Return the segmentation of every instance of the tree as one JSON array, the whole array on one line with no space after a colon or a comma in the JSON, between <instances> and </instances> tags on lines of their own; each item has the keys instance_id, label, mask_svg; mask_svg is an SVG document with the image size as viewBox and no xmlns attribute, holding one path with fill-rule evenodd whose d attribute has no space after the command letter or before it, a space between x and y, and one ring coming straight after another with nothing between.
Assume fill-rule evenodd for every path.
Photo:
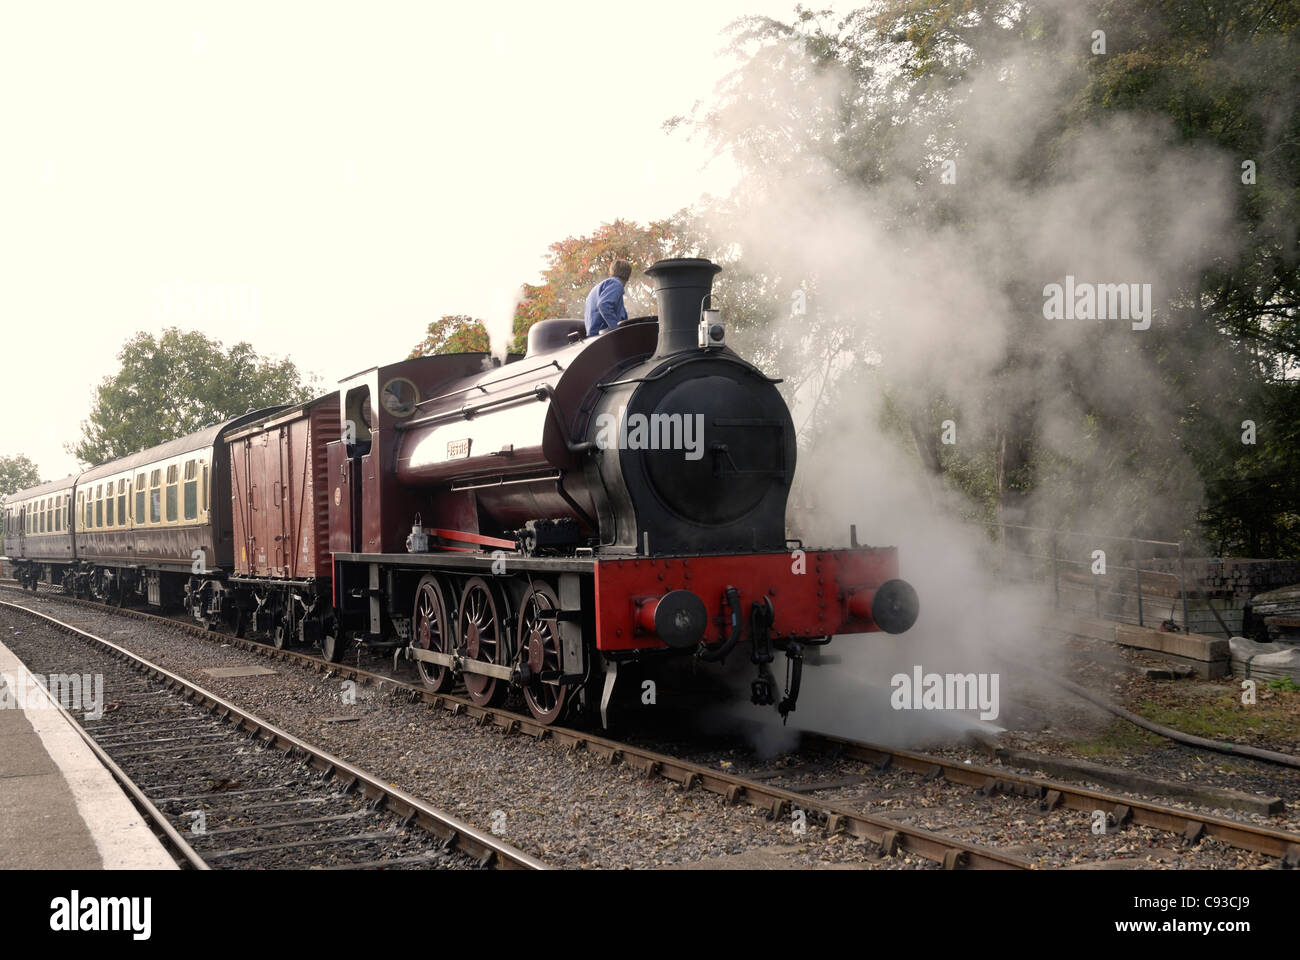
<instances>
[{"instance_id":1,"label":"tree","mask_svg":"<svg viewBox=\"0 0 1300 960\"><path fill-rule=\"evenodd\" d=\"M292 361L260 357L246 341L225 349L220 343L198 332L169 328L158 338L144 331L129 339L118 354L121 369L99 385L80 441L66 448L86 465L97 465L188 434L249 411L282 404L304 403L320 391L315 377L304 378Z\"/></svg>"},{"instance_id":2,"label":"tree","mask_svg":"<svg viewBox=\"0 0 1300 960\"><path fill-rule=\"evenodd\" d=\"M1022 509L1031 496L1060 485L1051 522L1063 524L1091 509L1133 529L1148 521L1166 536L1195 534L1195 478L1181 467L1195 465L1212 502L1213 542L1248 551L1296 551L1297 520L1285 476L1300 473L1296 372L1300 365L1297 223L1300 193L1300 4L1270 0L1085 0L878 0L842 16L798 8L789 22L750 16L733 27L738 68L689 122L735 158L747 175L734 201L744 214L772 207L795 216L767 227L766 236L791 235L784 262L801 262L788 247L815 247L821 222L772 201L796 192L832 226L837 210L815 192L861 206L871 230L908 255L889 258L917 292L895 300L893 317L863 297L859 308L841 298L842 316L824 323L820 341L835 339L855 360L837 369L829 358L816 390L826 409L851 406L866 388L886 395L884 427L914 448L917 461L985 506ZM1171 282L1161 293L1164 322L1141 339L1075 326L1071 340L1050 340L1041 322L1043 267L1032 229L1061 196L1085 228L1124 206L1116 189L1110 210L1088 207L1077 186L1098 143L1120 161L1114 183L1159 185L1158 160L1193 156L1215 175L1185 188L1189 199L1223 191L1234 205L1216 251L1184 245L1158 209L1140 225ZM976 288L999 317L1000 358L978 372L914 361L901 367L873 338L946 287ZM958 448L940 449L933 425L959 402L965 421L980 420ZM993 254L967 274L997 281L964 284L950 280L966 249ZM1270 440L1244 448L1236 422L1267 419ZM958 158L962 174L955 189L936 188L946 158ZM1147 139L1145 152L1122 153L1139 129ZM1093 229L1092 248L1106 254L1108 231ZM1026 105L1020 113L998 113L997 102ZM1094 48L1096 28L1105 32L1105 56ZM1257 515L1267 490L1271 520ZM1167 504L1177 506L1158 516L1143 512Z\"/></svg>"},{"instance_id":3,"label":"tree","mask_svg":"<svg viewBox=\"0 0 1300 960\"><path fill-rule=\"evenodd\" d=\"M14 492L36 486L41 482L38 467L27 457L21 454L14 456L0 456L0 508L4 504L7 497ZM0 551L3 551L3 536L0 536Z\"/></svg>"},{"instance_id":4,"label":"tree","mask_svg":"<svg viewBox=\"0 0 1300 960\"><path fill-rule=\"evenodd\" d=\"M21 454L14 456L0 456L0 503L6 497L16 491L36 486L41 482L37 466L26 456Z\"/></svg>"},{"instance_id":5,"label":"tree","mask_svg":"<svg viewBox=\"0 0 1300 960\"><path fill-rule=\"evenodd\" d=\"M455 353L481 352L486 354L490 349L489 337L483 321L464 315L446 315L429 324L424 340L415 346L409 355L410 358Z\"/></svg>"},{"instance_id":6,"label":"tree","mask_svg":"<svg viewBox=\"0 0 1300 960\"><path fill-rule=\"evenodd\" d=\"M633 273L625 290L625 304L630 317L655 313L653 285L642 271L659 259L684 255L691 245L690 238L682 236L673 220L654 221L643 227L633 221L617 220L600 225L590 236L569 237L551 244L541 285L524 284L524 296L516 308L514 327L516 351L523 352L529 327L538 320L554 318L582 318L587 295L593 286L609 275L609 269L614 260L625 260L633 264Z\"/></svg>"}]
</instances>

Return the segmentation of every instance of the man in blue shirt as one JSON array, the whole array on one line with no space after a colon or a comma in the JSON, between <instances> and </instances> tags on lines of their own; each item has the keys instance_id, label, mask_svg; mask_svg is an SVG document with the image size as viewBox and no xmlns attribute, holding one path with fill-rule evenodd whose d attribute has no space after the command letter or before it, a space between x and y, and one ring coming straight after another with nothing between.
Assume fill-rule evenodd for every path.
<instances>
[{"instance_id":1,"label":"man in blue shirt","mask_svg":"<svg viewBox=\"0 0 1300 960\"><path fill-rule=\"evenodd\" d=\"M617 259L611 267L609 277L602 281L591 290L585 301L584 318L587 336L594 336L608 329L612 329L628 318L624 303L624 288L631 275L631 263Z\"/></svg>"}]
</instances>

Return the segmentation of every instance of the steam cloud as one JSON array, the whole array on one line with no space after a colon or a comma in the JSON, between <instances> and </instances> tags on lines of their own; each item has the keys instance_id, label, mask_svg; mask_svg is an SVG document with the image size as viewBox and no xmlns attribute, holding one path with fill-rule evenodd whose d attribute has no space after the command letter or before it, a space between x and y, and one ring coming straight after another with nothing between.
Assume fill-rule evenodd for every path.
<instances>
[{"instance_id":1,"label":"steam cloud","mask_svg":"<svg viewBox=\"0 0 1300 960\"><path fill-rule=\"evenodd\" d=\"M514 332L513 328L516 309L525 296L524 288L520 286L507 294L503 294L495 299L484 323L489 339L491 357L503 365L514 342Z\"/></svg>"},{"instance_id":2,"label":"steam cloud","mask_svg":"<svg viewBox=\"0 0 1300 960\"><path fill-rule=\"evenodd\" d=\"M808 119L835 115L826 105L860 96L846 74L804 70L805 82L739 99L745 106L715 113L723 141L758 150L747 130L783 130L787 162L741 155L750 175L732 200L706 213L708 234L740 248L745 266L788 284L786 302L801 288L807 290L807 314L793 314L740 351L767 356L769 372L803 385L791 402L797 427L808 418L811 396L830 383L837 403L802 435L791 532L814 544L845 546L851 521L865 543L898 545L904 578L914 583L921 598L921 619L907 635L842 637L825 649L842 662L805 670L804 691L791 725L907 745L952 735L955 717L890 710L888 678L917 664L942 672L1003 670L1003 717L1020 679L1002 650L1028 655L1044 646L1037 596L992 579L981 531L959 520L972 506L934 481L899 432L882 428L884 387L903 404L924 410L938 388L950 403L959 443L977 444L1021 410L1035 411L1035 443L1082 484L1098 484L1099 512L1072 516L1073 529L1131 532L1139 517L1155 532L1183 523L1202 491L1178 440L1180 415L1138 339L1163 331L1176 352L1186 290L1200 268L1233 251L1230 217L1235 161L1206 149L1172 148L1159 121L1118 116L1084 129L1045 177L1024 177L1024 167L1074 92L1059 64L1086 51L1091 28L1063 4L1060 59L1017 50L973 75L956 112L955 136L922 120L901 131L893 157L905 159L869 186L849 182L821 157L832 131ZM1150 283L1155 296L1155 328L1136 332L1127 319L1046 320L1042 289L1069 276L1096 283ZM1132 432L1145 460L1129 469L1099 459L1086 415L1089 407ZM1062 527L1071 488L1043 483L1009 521ZM950 214L938 229L909 214L933 190ZM1119 492L1137 486L1143 512L1126 512ZM824 355L831 328L849 333L838 355ZM1213 378L1216 358L1208 354L1184 356ZM955 183L942 183L943 161L955 161ZM767 742L778 742L779 719L768 718ZM939 417L922 428L940 433Z\"/></svg>"}]
</instances>

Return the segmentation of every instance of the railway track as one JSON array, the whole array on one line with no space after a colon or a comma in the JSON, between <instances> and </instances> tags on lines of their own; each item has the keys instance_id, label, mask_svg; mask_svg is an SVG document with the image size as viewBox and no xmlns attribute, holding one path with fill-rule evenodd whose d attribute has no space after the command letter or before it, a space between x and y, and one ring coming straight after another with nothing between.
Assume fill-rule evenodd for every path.
<instances>
[{"instance_id":1,"label":"railway track","mask_svg":"<svg viewBox=\"0 0 1300 960\"><path fill-rule=\"evenodd\" d=\"M574 729L542 725L528 715L493 707L483 707L455 694L430 692L421 685L355 666L331 663L310 654L211 632L195 624L136 610L118 608L48 593L50 599L176 628L207 639L214 638L272 659L295 663L313 670L400 693L506 733L551 740L571 750L585 750L595 756L678 784L685 789L701 788L719 795L728 803L746 803L763 809L771 819L791 816L797 811L832 834L842 833L877 844L883 855L913 854L948 869L1027 869L1034 865L1024 857L946 835L913 822L906 812L888 818L868 813L852 800L836 800L833 796L843 785L832 780L811 791L806 785L782 786L767 779L726 773L713 766ZM820 756L858 761L881 773L891 770L916 774L929 782L973 789L983 796L1016 796L1041 813L1072 810L1102 813L1111 827L1141 826L1171 834L1190 845L1210 837L1229 846L1276 859L1280 867L1300 866L1300 835L1024 774L815 733L805 733L801 750Z\"/></svg>"},{"instance_id":2,"label":"railway track","mask_svg":"<svg viewBox=\"0 0 1300 960\"><path fill-rule=\"evenodd\" d=\"M482 867L543 869L542 862L286 732L231 703L105 639L26 606L0 600L0 605L34 619L37 624L76 638L90 649L54 646L26 633L5 640L32 673L103 677L98 710L74 719L83 738L128 792L177 860L195 869L317 867L347 869L422 868L445 869Z\"/></svg>"}]
</instances>

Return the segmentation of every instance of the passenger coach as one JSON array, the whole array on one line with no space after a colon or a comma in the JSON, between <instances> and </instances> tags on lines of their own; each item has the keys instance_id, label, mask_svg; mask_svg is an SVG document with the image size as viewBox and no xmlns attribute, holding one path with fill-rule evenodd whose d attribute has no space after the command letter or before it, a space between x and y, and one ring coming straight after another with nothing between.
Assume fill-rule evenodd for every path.
<instances>
[{"instance_id":1,"label":"passenger coach","mask_svg":"<svg viewBox=\"0 0 1300 960\"><path fill-rule=\"evenodd\" d=\"M263 409L91 469L79 475L12 494L5 506L5 551L22 586L34 589L39 582L60 586L71 593L120 604L138 596L156 607L182 603L189 577L230 568L233 558L229 449L224 439L226 432L269 413Z\"/></svg>"}]
</instances>

